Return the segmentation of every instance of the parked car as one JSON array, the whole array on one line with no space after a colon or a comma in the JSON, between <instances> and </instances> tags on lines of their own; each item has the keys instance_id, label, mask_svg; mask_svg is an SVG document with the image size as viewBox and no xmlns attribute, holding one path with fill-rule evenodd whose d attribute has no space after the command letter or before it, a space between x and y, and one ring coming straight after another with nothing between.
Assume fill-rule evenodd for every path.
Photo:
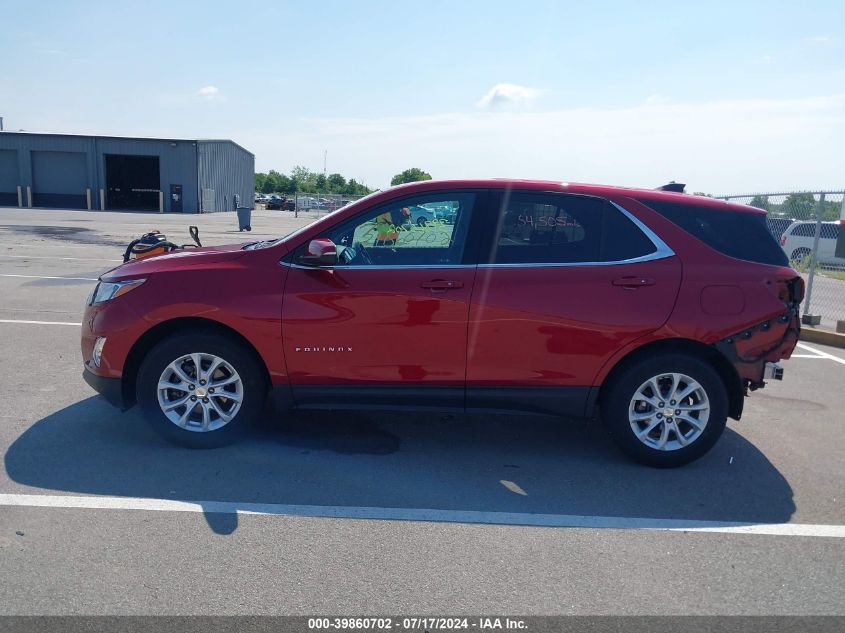
<instances>
[{"instance_id":1,"label":"parked car","mask_svg":"<svg viewBox=\"0 0 845 633\"><path fill-rule=\"evenodd\" d=\"M416 205L411 205L407 207L410 214L408 217L410 224L422 227L426 226L430 222L437 218L435 211L424 206Z\"/></svg>"},{"instance_id":2,"label":"parked car","mask_svg":"<svg viewBox=\"0 0 845 633\"><path fill-rule=\"evenodd\" d=\"M323 209L325 206L321 200L313 196L297 196L295 202L296 208L300 210L319 209Z\"/></svg>"},{"instance_id":3,"label":"parked car","mask_svg":"<svg viewBox=\"0 0 845 633\"><path fill-rule=\"evenodd\" d=\"M795 220L791 218L779 218L767 217L766 221L770 231L777 241L779 240L785 231Z\"/></svg>"},{"instance_id":4,"label":"parked car","mask_svg":"<svg viewBox=\"0 0 845 633\"><path fill-rule=\"evenodd\" d=\"M798 311L805 285L765 226L765 214L753 208L680 193L534 181L475 180L413 183L373 194L284 237L271 241L200 248L132 261L103 274L89 298L82 323L82 352L85 380L121 410L138 404L154 430L179 445L210 448L232 442L264 414L267 394L273 394L278 409L431 410L522 413L600 419L621 449L636 460L658 467L680 466L705 454L721 436L728 417L740 419L746 394L781 376L779 361L791 355L800 331ZM446 204L455 210L455 223L446 230L399 232L385 219L397 208Z\"/></svg>"},{"instance_id":5,"label":"parked car","mask_svg":"<svg viewBox=\"0 0 845 633\"><path fill-rule=\"evenodd\" d=\"M781 246L791 261L798 265L802 264L811 255L813 247L817 221L795 221L784 232L780 239ZM836 257L835 253L837 240L842 226L837 222L822 222L818 244L817 263L828 265L845 265L845 258Z\"/></svg>"},{"instance_id":6,"label":"parked car","mask_svg":"<svg viewBox=\"0 0 845 633\"><path fill-rule=\"evenodd\" d=\"M266 203L266 210L282 210L291 211L295 210L295 201L291 198L275 196L271 196Z\"/></svg>"}]
</instances>

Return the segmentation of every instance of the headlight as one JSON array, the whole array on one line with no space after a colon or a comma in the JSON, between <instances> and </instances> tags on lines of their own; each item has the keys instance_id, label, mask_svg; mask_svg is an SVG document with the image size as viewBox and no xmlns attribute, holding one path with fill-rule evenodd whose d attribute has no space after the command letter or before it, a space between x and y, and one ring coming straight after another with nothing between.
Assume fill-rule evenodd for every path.
<instances>
[{"instance_id":1,"label":"headlight","mask_svg":"<svg viewBox=\"0 0 845 633\"><path fill-rule=\"evenodd\" d=\"M118 297L137 287L145 281L145 279L136 279L118 282L99 282L90 297L89 305L93 305L105 302Z\"/></svg>"}]
</instances>

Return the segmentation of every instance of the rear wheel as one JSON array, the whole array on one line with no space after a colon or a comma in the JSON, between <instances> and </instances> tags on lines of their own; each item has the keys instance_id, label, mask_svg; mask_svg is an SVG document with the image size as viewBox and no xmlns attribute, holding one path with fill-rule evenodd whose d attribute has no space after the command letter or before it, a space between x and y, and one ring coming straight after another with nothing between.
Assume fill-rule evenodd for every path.
<instances>
[{"instance_id":1,"label":"rear wheel","mask_svg":"<svg viewBox=\"0 0 845 633\"><path fill-rule=\"evenodd\" d=\"M639 462L656 467L676 467L692 462L708 452L720 437L726 425L728 404L727 391L719 374L705 361L692 356L668 354L662 354L638 362L615 377L602 404L602 418L607 429L622 451Z\"/></svg>"},{"instance_id":2,"label":"rear wheel","mask_svg":"<svg viewBox=\"0 0 845 633\"><path fill-rule=\"evenodd\" d=\"M140 366L136 388L138 402L152 428L163 437L177 444L192 448L211 448L233 443L261 415L267 391L261 367L252 353L236 341L217 333L175 334L163 340L150 351Z\"/></svg>"},{"instance_id":3,"label":"rear wheel","mask_svg":"<svg viewBox=\"0 0 845 633\"><path fill-rule=\"evenodd\" d=\"M790 258L793 263L800 265L810 256L811 252L809 248L803 247L794 250L791 255Z\"/></svg>"}]
</instances>

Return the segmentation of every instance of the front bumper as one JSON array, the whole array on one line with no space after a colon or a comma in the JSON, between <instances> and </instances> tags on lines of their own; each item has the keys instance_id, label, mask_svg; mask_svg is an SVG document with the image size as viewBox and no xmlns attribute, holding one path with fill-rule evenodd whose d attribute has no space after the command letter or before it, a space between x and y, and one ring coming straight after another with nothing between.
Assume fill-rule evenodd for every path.
<instances>
[{"instance_id":1,"label":"front bumper","mask_svg":"<svg viewBox=\"0 0 845 633\"><path fill-rule=\"evenodd\" d=\"M83 378L88 384L105 398L105 400L122 411L127 410L126 402L123 396L122 381L120 378L112 378L100 376L93 373L86 367L83 372Z\"/></svg>"}]
</instances>

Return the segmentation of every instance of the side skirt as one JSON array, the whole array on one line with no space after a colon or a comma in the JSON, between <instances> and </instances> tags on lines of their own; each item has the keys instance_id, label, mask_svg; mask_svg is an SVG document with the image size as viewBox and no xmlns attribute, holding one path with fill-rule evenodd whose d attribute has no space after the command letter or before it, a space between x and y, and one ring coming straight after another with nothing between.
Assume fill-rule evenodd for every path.
<instances>
[{"instance_id":1,"label":"side skirt","mask_svg":"<svg viewBox=\"0 0 845 633\"><path fill-rule=\"evenodd\" d=\"M423 411L544 415L573 418L584 418L593 416L598 389L594 387L541 387L495 386L475 387L447 386L344 385L274 385L273 394L277 409L281 411L288 409L309 409L377 411Z\"/></svg>"}]
</instances>

